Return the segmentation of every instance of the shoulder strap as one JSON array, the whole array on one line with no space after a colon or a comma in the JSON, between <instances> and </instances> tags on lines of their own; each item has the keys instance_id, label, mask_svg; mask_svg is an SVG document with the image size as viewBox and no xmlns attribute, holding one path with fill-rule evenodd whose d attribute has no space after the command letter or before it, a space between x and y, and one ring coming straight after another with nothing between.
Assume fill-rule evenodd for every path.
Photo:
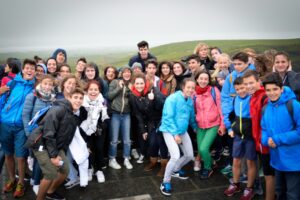
<instances>
[{"instance_id":1,"label":"shoulder strap","mask_svg":"<svg viewBox=\"0 0 300 200\"><path fill-rule=\"evenodd\" d=\"M230 85L233 81L233 77L231 72L229 79Z\"/></svg>"},{"instance_id":2,"label":"shoulder strap","mask_svg":"<svg viewBox=\"0 0 300 200\"><path fill-rule=\"evenodd\" d=\"M211 89L211 94L213 98L215 104L217 105L216 96L216 94L214 86L212 86Z\"/></svg>"},{"instance_id":3,"label":"shoulder strap","mask_svg":"<svg viewBox=\"0 0 300 200\"><path fill-rule=\"evenodd\" d=\"M195 114L197 114L196 104L196 100L197 98L195 94L193 98L194 104L194 105Z\"/></svg>"},{"instance_id":4,"label":"shoulder strap","mask_svg":"<svg viewBox=\"0 0 300 200\"><path fill-rule=\"evenodd\" d=\"M264 105L264 101L268 98L266 97L268 96L264 95L261 100L261 105Z\"/></svg>"},{"instance_id":5,"label":"shoulder strap","mask_svg":"<svg viewBox=\"0 0 300 200\"><path fill-rule=\"evenodd\" d=\"M295 127L296 124L294 118L293 102L293 99L291 99L287 101L286 104L287 109L293 121Z\"/></svg>"}]
</instances>

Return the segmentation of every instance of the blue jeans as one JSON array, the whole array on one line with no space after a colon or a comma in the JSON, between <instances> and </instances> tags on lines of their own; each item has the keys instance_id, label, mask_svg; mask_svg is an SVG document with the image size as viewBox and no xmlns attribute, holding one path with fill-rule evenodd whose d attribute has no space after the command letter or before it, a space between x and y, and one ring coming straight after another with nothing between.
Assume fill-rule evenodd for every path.
<instances>
[{"instance_id":1,"label":"blue jeans","mask_svg":"<svg viewBox=\"0 0 300 200\"><path fill-rule=\"evenodd\" d=\"M275 187L277 200L287 200L285 199L292 200L299 200L300 198L300 189L299 191L300 185L300 171L292 172L287 172L275 170L275 175L276 183Z\"/></svg>"},{"instance_id":2,"label":"blue jeans","mask_svg":"<svg viewBox=\"0 0 300 200\"><path fill-rule=\"evenodd\" d=\"M119 114L113 113L111 118L110 129L110 139L109 154L109 158L112 159L116 157L117 153L117 147L118 143L119 133L121 131L123 143L123 157L125 158L129 158L130 156L130 147L131 143L130 136L130 125L131 121L130 114Z\"/></svg>"}]
</instances>

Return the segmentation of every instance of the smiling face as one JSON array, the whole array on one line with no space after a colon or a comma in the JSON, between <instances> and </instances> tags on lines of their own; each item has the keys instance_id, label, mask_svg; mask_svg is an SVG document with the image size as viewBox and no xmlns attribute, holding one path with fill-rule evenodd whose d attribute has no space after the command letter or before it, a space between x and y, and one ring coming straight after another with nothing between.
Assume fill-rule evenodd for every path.
<instances>
[{"instance_id":1,"label":"smiling face","mask_svg":"<svg viewBox=\"0 0 300 200\"><path fill-rule=\"evenodd\" d=\"M221 71L222 70L228 70L230 64L228 59L224 57L220 57L219 56L218 61L217 63Z\"/></svg>"},{"instance_id":2,"label":"smiling face","mask_svg":"<svg viewBox=\"0 0 300 200\"><path fill-rule=\"evenodd\" d=\"M200 62L199 62L195 59L190 59L188 62L188 66L191 72L195 72L196 70L200 68Z\"/></svg>"},{"instance_id":3,"label":"smiling face","mask_svg":"<svg viewBox=\"0 0 300 200\"><path fill-rule=\"evenodd\" d=\"M41 76L45 74L45 72L43 68L44 67L38 66L37 65L36 72L36 77L38 80L42 77Z\"/></svg>"},{"instance_id":4,"label":"smiling face","mask_svg":"<svg viewBox=\"0 0 300 200\"><path fill-rule=\"evenodd\" d=\"M115 79L116 77L115 76L115 72L114 68L108 68L105 75L107 79L107 80L111 81Z\"/></svg>"},{"instance_id":5,"label":"smiling face","mask_svg":"<svg viewBox=\"0 0 300 200\"><path fill-rule=\"evenodd\" d=\"M146 46L144 47L140 47L139 49L139 53L142 59L147 59L149 51L148 47Z\"/></svg>"},{"instance_id":6,"label":"smiling face","mask_svg":"<svg viewBox=\"0 0 300 200\"><path fill-rule=\"evenodd\" d=\"M35 73L35 66L30 64L25 64L22 70L22 75L24 80L30 80L34 79Z\"/></svg>"},{"instance_id":7,"label":"smiling face","mask_svg":"<svg viewBox=\"0 0 300 200\"><path fill-rule=\"evenodd\" d=\"M88 80L93 80L95 78L96 72L94 68L90 67L88 67L87 69L86 67L85 74Z\"/></svg>"},{"instance_id":8,"label":"smiling face","mask_svg":"<svg viewBox=\"0 0 300 200\"><path fill-rule=\"evenodd\" d=\"M258 90L260 89L260 81L255 79L255 77L253 76L249 76L251 77L247 77L243 78L243 82L245 86L248 93L248 94L252 95L253 94Z\"/></svg>"},{"instance_id":9,"label":"smiling face","mask_svg":"<svg viewBox=\"0 0 300 200\"><path fill-rule=\"evenodd\" d=\"M69 78L64 84L64 94L68 94L76 88L76 79L74 78Z\"/></svg>"},{"instance_id":10,"label":"smiling face","mask_svg":"<svg viewBox=\"0 0 300 200\"><path fill-rule=\"evenodd\" d=\"M78 110L79 110L79 109L81 106L83 102L83 95L80 93L76 93L72 94L70 97L66 97L67 99L68 100L69 100L72 106L72 108L74 112Z\"/></svg>"},{"instance_id":11,"label":"smiling face","mask_svg":"<svg viewBox=\"0 0 300 200\"><path fill-rule=\"evenodd\" d=\"M184 98L185 97L191 97L192 95L195 91L195 84L196 86L195 82L191 81L187 81L183 87L182 90Z\"/></svg>"},{"instance_id":12,"label":"smiling face","mask_svg":"<svg viewBox=\"0 0 300 200\"><path fill-rule=\"evenodd\" d=\"M59 52L56 57L56 59L57 63L61 64L65 62L65 54L63 52Z\"/></svg>"},{"instance_id":13,"label":"smiling face","mask_svg":"<svg viewBox=\"0 0 300 200\"><path fill-rule=\"evenodd\" d=\"M152 63L149 63L146 68L145 70L148 77L154 77L157 70L156 66Z\"/></svg>"},{"instance_id":14,"label":"smiling face","mask_svg":"<svg viewBox=\"0 0 300 200\"><path fill-rule=\"evenodd\" d=\"M244 84L239 84L241 85L234 85L234 87L238 96L241 96L239 97L244 98L247 94L247 90Z\"/></svg>"},{"instance_id":15,"label":"smiling face","mask_svg":"<svg viewBox=\"0 0 300 200\"><path fill-rule=\"evenodd\" d=\"M236 59L237 60L233 60L234 69L238 72L242 72L243 71L248 67L248 63L246 63L240 60Z\"/></svg>"},{"instance_id":16,"label":"smiling face","mask_svg":"<svg viewBox=\"0 0 300 200\"><path fill-rule=\"evenodd\" d=\"M218 57L219 57L220 53L218 49L212 49L211 52L211 56L214 61L217 61Z\"/></svg>"},{"instance_id":17,"label":"smiling face","mask_svg":"<svg viewBox=\"0 0 300 200\"><path fill-rule=\"evenodd\" d=\"M76 66L76 71L80 73L82 73L84 70L86 66L86 63L82 61L79 61Z\"/></svg>"},{"instance_id":18,"label":"smiling face","mask_svg":"<svg viewBox=\"0 0 300 200\"><path fill-rule=\"evenodd\" d=\"M47 63L47 69L50 74L55 73L57 69L57 65L55 60L53 59L49 59Z\"/></svg>"},{"instance_id":19,"label":"smiling face","mask_svg":"<svg viewBox=\"0 0 300 200\"><path fill-rule=\"evenodd\" d=\"M275 57L274 66L275 70L280 73L286 73L287 69L288 70L290 62L289 64L289 61L286 56L282 55L278 55Z\"/></svg>"},{"instance_id":20,"label":"smiling face","mask_svg":"<svg viewBox=\"0 0 300 200\"><path fill-rule=\"evenodd\" d=\"M274 102L278 100L280 97L283 91L283 88L281 88L275 84L266 84L265 87L266 94L270 100Z\"/></svg>"},{"instance_id":21,"label":"smiling face","mask_svg":"<svg viewBox=\"0 0 300 200\"><path fill-rule=\"evenodd\" d=\"M182 74L183 74L183 70L180 64L179 63L175 63L173 66L173 73L178 76Z\"/></svg>"},{"instance_id":22,"label":"smiling face","mask_svg":"<svg viewBox=\"0 0 300 200\"><path fill-rule=\"evenodd\" d=\"M167 64L163 64L161 70L162 75L166 76L170 74L171 70L169 66Z\"/></svg>"},{"instance_id":23,"label":"smiling face","mask_svg":"<svg viewBox=\"0 0 300 200\"><path fill-rule=\"evenodd\" d=\"M50 93L52 90L54 86L54 81L48 78L44 79L43 79L40 84L40 85L42 89L45 93Z\"/></svg>"},{"instance_id":24,"label":"smiling face","mask_svg":"<svg viewBox=\"0 0 300 200\"><path fill-rule=\"evenodd\" d=\"M208 74L205 73L201 73L203 74L200 74L197 80L198 85L202 88L205 88L209 83L209 78Z\"/></svg>"},{"instance_id":25,"label":"smiling face","mask_svg":"<svg viewBox=\"0 0 300 200\"><path fill-rule=\"evenodd\" d=\"M208 52L209 50L207 46L204 46L200 48L198 54L200 58L201 60L202 58L202 60L207 58L208 56Z\"/></svg>"},{"instance_id":26,"label":"smiling face","mask_svg":"<svg viewBox=\"0 0 300 200\"><path fill-rule=\"evenodd\" d=\"M128 69L124 69L124 71L122 73L122 77L125 81L129 81L131 78L131 71Z\"/></svg>"},{"instance_id":27,"label":"smiling face","mask_svg":"<svg viewBox=\"0 0 300 200\"><path fill-rule=\"evenodd\" d=\"M62 79L63 79L67 76L70 75L70 69L66 66L62 66L60 69L59 74Z\"/></svg>"},{"instance_id":28,"label":"smiling face","mask_svg":"<svg viewBox=\"0 0 300 200\"><path fill-rule=\"evenodd\" d=\"M142 92L144 90L145 86L145 82L143 78L136 78L134 84L134 86L138 92Z\"/></svg>"},{"instance_id":29,"label":"smiling face","mask_svg":"<svg viewBox=\"0 0 300 200\"><path fill-rule=\"evenodd\" d=\"M91 83L87 91L87 94L90 100L96 100L100 93L99 86L96 84L95 83Z\"/></svg>"}]
</instances>

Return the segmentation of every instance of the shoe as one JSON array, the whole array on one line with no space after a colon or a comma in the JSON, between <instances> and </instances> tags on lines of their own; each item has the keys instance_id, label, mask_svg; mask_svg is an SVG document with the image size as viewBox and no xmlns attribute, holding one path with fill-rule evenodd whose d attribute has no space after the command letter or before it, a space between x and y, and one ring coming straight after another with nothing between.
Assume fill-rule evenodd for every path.
<instances>
[{"instance_id":1,"label":"shoe","mask_svg":"<svg viewBox=\"0 0 300 200\"><path fill-rule=\"evenodd\" d=\"M56 192L49 194L48 192L46 195L46 199L51 200L65 200L65 198L57 193Z\"/></svg>"},{"instance_id":2,"label":"shoe","mask_svg":"<svg viewBox=\"0 0 300 200\"><path fill-rule=\"evenodd\" d=\"M228 196L229 197L233 196L234 194L239 192L241 191L240 186L240 184L230 184L228 188L224 191L224 195Z\"/></svg>"},{"instance_id":3,"label":"shoe","mask_svg":"<svg viewBox=\"0 0 300 200\"><path fill-rule=\"evenodd\" d=\"M88 181L92 181L93 177L94 169L92 168L90 169L88 169Z\"/></svg>"},{"instance_id":4,"label":"shoe","mask_svg":"<svg viewBox=\"0 0 300 200\"><path fill-rule=\"evenodd\" d=\"M185 171L181 170L178 171L173 173L171 176L177 178L184 180L188 179L190 177L186 176L186 175Z\"/></svg>"},{"instance_id":5,"label":"shoe","mask_svg":"<svg viewBox=\"0 0 300 200\"><path fill-rule=\"evenodd\" d=\"M131 154L134 159L138 159L139 157L139 153L138 155L137 149L132 149L131 152Z\"/></svg>"},{"instance_id":6,"label":"shoe","mask_svg":"<svg viewBox=\"0 0 300 200\"><path fill-rule=\"evenodd\" d=\"M171 190L171 184L169 183L162 183L160 186L160 190L163 195L167 196L171 196L171 192L172 188Z\"/></svg>"},{"instance_id":7,"label":"shoe","mask_svg":"<svg viewBox=\"0 0 300 200\"><path fill-rule=\"evenodd\" d=\"M195 172L197 172L201 170L201 161L199 160L195 160L194 163L194 168L193 168Z\"/></svg>"},{"instance_id":8,"label":"shoe","mask_svg":"<svg viewBox=\"0 0 300 200\"><path fill-rule=\"evenodd\" d=\"M33 185L32 189L33 189L34 192L37 196L39 189L39 185Z\"/></svg>"},{"instance_id":9,"label":"shoe","mask_svg":"<svg viewBox=\"0 0 300 200\"><path fill-rule=\"evenodd\" d=\"M5 193L12 192L15 188L17 184L16 180L14 181L8 181L5 185L3 189L3 190Z\"/></svg>"},{"instance_id":10,"label":"shoe","mask_svg":"<svg viewBox=\"0 0 300 200\"><path fill-rule=\"evenodd\" d=\"M133 167L129 160L130 159L125 158L124 161L124 166L128 169L132 169Z\"/></svg>"},{"instance_id":11,"label":"shoe","mask_svg":"<svg viewBox=\"0 0 300 200\"><path fill-rule=\"evenodd\" d=\"M144 160L144 156L141 154L136 162L140 164L142 164L144 162L143 158Z\"/></svg>"},{"instance_id":12,"label":"shoe","mask_svg":"<svg viewBox=\"0 0 300 200\"><path fill-rule=\"evenodd\" d=\"M167 159L161 159L160 168L159 172L157 174L158 177L163 177L164 176L166 167L169 160Z\"/></svg>"},{"instance_id":13,"label":"shoe","mask_svg":"<svg viewBox=\"0 0 300 200\"><path fill-rule=\"evenodd\" d=\"M66 189L70 189L80 184L80 183L79 179L75 179L77 180L70 181L68 182L64 185Z\"/></svg>"},{"instance_id":14,"label":"shoe","mask_svg":"<svg viewBox=\"0 0 300 200\"><path fill-rule=\"evenodd\" d=\"M210 154L212 155L210 156L215 156L216 152L217 152L214 148L213 150L211 150Z\"/></svg>"},{"instance_id":15,"label":"shoe","mask_svg":"<svg viewBox=\"0 0 300 200\"><path fill-rule=\"evenodd\" d=\"M260 180L258 179L256 179L254 185L254 193L260 196L264 194L262 184Z\"/></svg>"},{"instance_id":16,"label":"shoe","mask_svg":"<svg viewBox=\"0 0 300 200\"><path fill-rule=\"evenodd\" d=\"M105 177L102 171L97 171L96 174L96 178L97 176L98 183L102 183L105 182Z\"/></svg>"},{"instance_id":17,"label":"shoe","mask_svg":"<svg viewBox=\"0 0 300 200\"><path fill-rule=\"evenodd\" d=\"M213 160L217 162L220 161L221 157L220 153L219 152L215 152L217 153L213 156L212 155Z\"/></svg>"},{"instance_id":18,"label":"shoe","mask_svg":"<svg viewBox=\"0 0 300 200\"><path fill-rule=\"evenodd\" d=\"M15 199L16 198L19 198L23 196L24 196L25 190L25 188L23 184L22 183L18 183L16 187L16 189L13 195Z\"/></svg>"},{"instance_id":19,"label":"shoe","mask_svg":"<svg viewBox=\"0 0 300 200\"><path fill-rule=\"evenodd\" d=\"M200 176L200 179L207 179L212 175L213 171L212 169L207 170L209 169L203 169Z\"/></svg>"},{"instance_id":20,"label":"shoe","mask_svg":"<svg viewBox=\"0 0 300 200\"><path fill-rule=\"evenodd\" d=\"M255 194L252 188L245 188L245 189L242 196L241 195L240 200L249 200L253 199L253 198Z\"/></svg>"},{"instance_id":21,"label":"shoe","mask_svg":"<svg viewBox=\"0 0 300 200\"><path fill-rule=\"evenodd\" d=\"M222 154L222 155L226 157L229 156L230 156L229 147L226 146L223 151Z\"/></svg>"},{"instance_id":22,"label":"shoe","mask_svg":"<svg viewBox=\"0 0 300 200\"><path fill-rule=\"evenodd\" d=\"M30 181L30 185L33 186L34 186L34 179L31 178Z\"/></svg>"},{"instance_id":23,"label":"shoe","mask_svg":"<svg viewBox=\"0 0 300 200\"><path fill-rule=\"evenodd\" d=\"M229 163L227 166L220 171L223 175L230 174L228 173L232 172L232 167Z\"/></svg>"},{"instance_id":24,"label":"shoe","mask_svg":"<svg viewBox=\"0 0 300 200\"><path fill-rule=\"evenodd\" d=\"M247 176L245 175L241 175L239 179L240 184L241 183L243 183L247 184ZM229 182L232 183L234 182L232 177L231 179L230 177Z\"/></svg>"},{"instance_id":25,"label":"shoe","mask_svg":"<svg viewBox=\"0 0 300 200\"><path fill-rule=\"evenodd\" d=\"M121 169L121 167L118 163L115 158L114 159L110 159L109 162L109 166L114 169Z\"/></svg>"},{"instance_id":26,"label":"shoe","mask_svg":"<svg viewBox=\"0 0 300 200\"><path fill-rule=\"evenodd\" d=\"M149 171L153 170L157 163L157 157L150 157L150 162L145 166L144 171Z\"/></svg>"}]
</instances>

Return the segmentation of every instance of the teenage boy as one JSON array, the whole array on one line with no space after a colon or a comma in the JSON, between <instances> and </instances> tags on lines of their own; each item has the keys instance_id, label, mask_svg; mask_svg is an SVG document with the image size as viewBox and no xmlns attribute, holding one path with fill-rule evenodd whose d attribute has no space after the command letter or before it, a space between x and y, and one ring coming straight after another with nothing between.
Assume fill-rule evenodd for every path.
<instances>
[{"instance_id":1,"label":"teenage boy","mask_svg":"<svg viewBox=\"0 0 300 200\"><path fill-rule=\"evenodd\" d=\"M11 192L15 189L13 196L16 198L23 196L25 190L24 185L25 167L26 159L28 154L28 150L24 146L27 138L26 137L23 125L22 116L22 111L27 94L31 93L33 90L35 82L35 76L36 64L34 60L24 59L23 65L22 72L16 75L17 76L6 85L10 88L10 94L1 112L0 138L1 140L2 148L5 154L5 159L6 167L8 171L9 180L3 188L4 192ZM16 180L15 175L15 162L14 155L17 159L18 165L18 172L19 178L20 179Z\"/></svg>"},{"instance_id":2,"label":"teenage boy","mask_svg":"<svg viewBox=\"0 0 300 200\"><path fill-rule=\"evenodd\" d=\"M141 63L142 67L142 71L145 72L145 62L150 59L152 59L156 60L156 57L154 55L150 54L149 50L149 46L148 42L144 41L142 41L137 44L138 50L138 54L130 58L128 65L131 66L136 62Z\"/></svg>"},{"instance_id":3,"label":"teenage boy","mask_svg":"<svg viewBox=\"0 0 300 200\"><path fill-rule=\"evenodd\" d=\"M32 148L34 154L41 168L43 175L37 196L37 200L50 199L62 200L66 199L57 193L56 194L56 189L63 183L67 176L69 171L68 161L65 155L65 153L69 146L73 138L78 122L76 115L83 102L83 98L84 94L83 90L79 88L75 88L66 99L58 100L55 102L53 106L47 113L39 126L43 133L41 138Z\"/></svg>"},{"instance_id":4,"label":"teenage boy","mask_svg":"<svg viewBox=\"0 0 300 200\"><path fill-rule=\"evenodd\" d=\"M233 183L223 192L227 196L232 196L236 193L241 191L239 180L241 172L241 162L244 157L247 161L247 174L248 178L247 185L240 199L243 200L251 200L254 196L253 187L256 175L256 157L255 144L252 135L252 125L250 114L250 97L247 92L246 88L241 77L238 77L234 82L235 89L238 96L235 97L234 104L235 119L232 127L228 131L229 136L233 138L233 149L232 153L233 161L233 170L232 168L233 176Z\"/></svg>"},{"instance_id":5,"label":"teenage boy","mask_svg":"<svg viewBox=\"0 0 300 200\"><path fill-rule=\"evenodd\" d=\"M300 156L300 103L296 101L295 95L289 87L283 87L282 79L278 73L272 73L266 77L263 83L269 102L263 109L263 115L261 123L262 129L262 144L270 148L270 165L275 168L276 187L276 195L278 200L293 199L300 199Z\"/></svg>"},{"instance_id":6,"label":"teenage boy","mask_svg":"<svg viewBox=\"0 0 300 200\"><path fill-rule=\"evenodd\" d=\"M275 196L275 172L273 167L271 167L270 162L269 148L261 144L261 135L262 133L260 121L261 121L262 111L263 106L267 103L267 98L264 89L261 85L260 79L259 78L259 74L253 70L248 70L243 76L243 81L251 98L250 103L250 113L252 121L252 133L255 143L256 150L259 154L262 165L263 170L266 184L266 200L274 200Z\"/></svg>"},{"instance_id":7,"label":"teenage boy","mask_svg":"<svg viewBox=\"0 0 300 200\"><path fill-rule=\"evenodd\" d=\"M200 71L205 70L205 69L204 65L201 65L200 57L198 55L194 54L191 55L187 57L188 66L188 70L191 75L192 78L194 78L195 74Z\"/></svg>"},{"instance_id":8,"label":"teenage boy","mask_svg":"<svg viewBox=\"0 0 300 200\"><path fill-rule=\"evenodd\" d=\"M159 81L160 80L158 76L155 75L157 71L158 64L156 60L151 60L153 59L149 60L145 63L146 78L154 87L158 87Z\"/></svg>"},{"instance_id":9,"label":"teenage boy","mask_svg":"<svg viewBox=\"0 0 300 200\"><path fill-rule=\"evenodd\" d=\"M77 60L76 69L75 76L80 80L81 80L85 77L83 77L83 73L85 69L87 63L86 58L82 57Z\"/></svg>"}]
</instances>

